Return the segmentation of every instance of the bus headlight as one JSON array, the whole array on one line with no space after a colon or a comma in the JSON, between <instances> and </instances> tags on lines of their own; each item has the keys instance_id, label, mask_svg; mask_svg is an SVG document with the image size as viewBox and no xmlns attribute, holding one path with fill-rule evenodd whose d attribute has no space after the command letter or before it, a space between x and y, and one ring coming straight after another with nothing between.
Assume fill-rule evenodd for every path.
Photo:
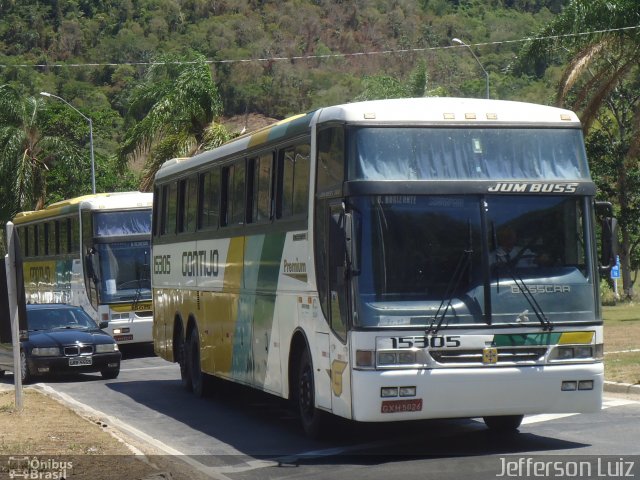
<instances>
[{"instance_id":1,"label":"bus headlight","mask_svg":"<svg viewBox=\"0 0 640 480\"><path fill-rule=\"evenodd\" d=\"M557 346L552 352L549 358L550 361L561 361L584 360L602 360L603 356L603 344L589 344L587 345L577 345Z\"/></svg>"},{"instance_id":2,"label":"bus headlight","mask_svg":"<svg viewBox=\"0 0 640 480\"><path fill-rule=\"evenodd\" d=\"M417 355L415 350L410 350L388 350L378 351L376 357L378 367L401 367L412 366L417 364Z\"/></svg>"},{"instance_id":3,"label":"bus headlight","mask_svg":"<svg viewBox=\"0 0 640 480\"><path fill-rule=\"evenodd\" d=\"M389 365L393 365L397 363L396 356L397 355L393 352L378 352L377 357L377 361L378 365L386 366Z\"/></svg>"}]
</instances>

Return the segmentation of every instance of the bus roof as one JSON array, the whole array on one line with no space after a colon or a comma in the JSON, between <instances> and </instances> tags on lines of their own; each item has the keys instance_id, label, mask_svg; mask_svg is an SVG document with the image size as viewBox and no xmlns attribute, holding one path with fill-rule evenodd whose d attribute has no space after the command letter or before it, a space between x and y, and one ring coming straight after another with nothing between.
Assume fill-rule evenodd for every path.
<instances>
[{"instance_id":1,"label":"bus roof","mask_svg":"<svg viewBox=\"0 0 640 480\"><path fill-rule=\"evenodd\" d=\"M294 116L237 138L217 148L189 158L177 158L165 162L156 175L156 180L190 169L196 169L212 160L223 158L285 138L291 138L309 131L314 124L333 122L366 125L394 124L415 125L423 124L443 126L478 126L489 125L556 126L561 124L580 129L580 121L574 112L560 108L521 102L485 99L430 97L418 98L390 99L358 102L322 108L308 113Z\"/></svg>"},{"instance_id":2,"label":"bus roof","mask_svg":"<svg viewBox=\"0 0 640 480\"><path fill-rule=\"evenodd\" d=\"M41 210L20 212L13 218L13 223L17 225L24 224L39 220L57 217L68 214L77 213L79 209L100 210L104 209L149 208L152 206L152 193L138 192L112 192L81 196L54 203Z\"/></svg>"}]
</instances>

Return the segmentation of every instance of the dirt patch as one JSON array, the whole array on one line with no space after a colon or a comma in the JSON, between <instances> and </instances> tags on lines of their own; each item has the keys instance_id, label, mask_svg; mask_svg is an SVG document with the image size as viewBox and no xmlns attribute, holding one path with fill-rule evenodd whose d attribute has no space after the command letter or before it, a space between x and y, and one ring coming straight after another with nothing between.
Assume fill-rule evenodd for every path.
<instances>
[{"instance_id":1,"label":"dirt patch","mask_svg":"<svg viewBox=\"0 0 640 480\"><path fill-rule=\"evenodd\" d=\"M0 474L13 472L19 478L33 478L37 471L38 478L109 479L162 479L169 480L196 479L201 476L189 471L189 467L178 459L162 455L111 430L99 421L81 416L56 400L36 390L24 389L24 409L18 413L15 409L15 396L13 390L0 393ZM24 477L25 472L31 476Z\"/></svg>"}]
</instances>

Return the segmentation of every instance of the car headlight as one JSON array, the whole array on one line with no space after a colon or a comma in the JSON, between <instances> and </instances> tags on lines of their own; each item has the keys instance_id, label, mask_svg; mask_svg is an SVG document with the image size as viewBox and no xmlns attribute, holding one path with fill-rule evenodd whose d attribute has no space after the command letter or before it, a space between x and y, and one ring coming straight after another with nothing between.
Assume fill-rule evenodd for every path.
<instances>
[{"instance_id":1,"label":"car headlight","mask_svg":"<svg viewBox=\"0 0 640 480\"><path fill-rule=\"evenodd\" d=\"M59 347L34 347L31 352L33 356L56 356L60 354L60 350Z\"/></svg>"},{"instance_id":2,"label":"car headlight","mask_svg":"<svg viewBox=\"0 0 640 480\"><path fill-rule=\"evenodd\" d=\"M107 353L117 351L119 350L118 345L114 343L115 344L100 344L96 345L96 350L95 348L96 353Z\"/></svg>"}]
</instances>

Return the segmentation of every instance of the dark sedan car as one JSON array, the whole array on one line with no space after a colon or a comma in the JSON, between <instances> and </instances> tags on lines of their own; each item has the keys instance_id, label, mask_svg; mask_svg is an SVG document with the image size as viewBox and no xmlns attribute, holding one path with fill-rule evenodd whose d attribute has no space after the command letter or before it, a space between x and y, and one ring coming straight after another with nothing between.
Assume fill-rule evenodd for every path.
<instances>
[{"instance_id":1,"label":"dark sedan car","mask_svg":"<svg viewBox=\"0 0 640 480\"><path fill-rule=\"evenodd\" d=\"M101 330L106 325L99 325L80 307L63 304L27 304L28 340L21 341L21 350L22 378L24 383L28 383L35 376L55 373L100 372L103 378L112 379L119 376L121 355L117 344L109 334ZM0 374L4 374L4 370L13 370L13 358L11 345L2 345L0 353Z\"/></svg>"}]
</instances>

